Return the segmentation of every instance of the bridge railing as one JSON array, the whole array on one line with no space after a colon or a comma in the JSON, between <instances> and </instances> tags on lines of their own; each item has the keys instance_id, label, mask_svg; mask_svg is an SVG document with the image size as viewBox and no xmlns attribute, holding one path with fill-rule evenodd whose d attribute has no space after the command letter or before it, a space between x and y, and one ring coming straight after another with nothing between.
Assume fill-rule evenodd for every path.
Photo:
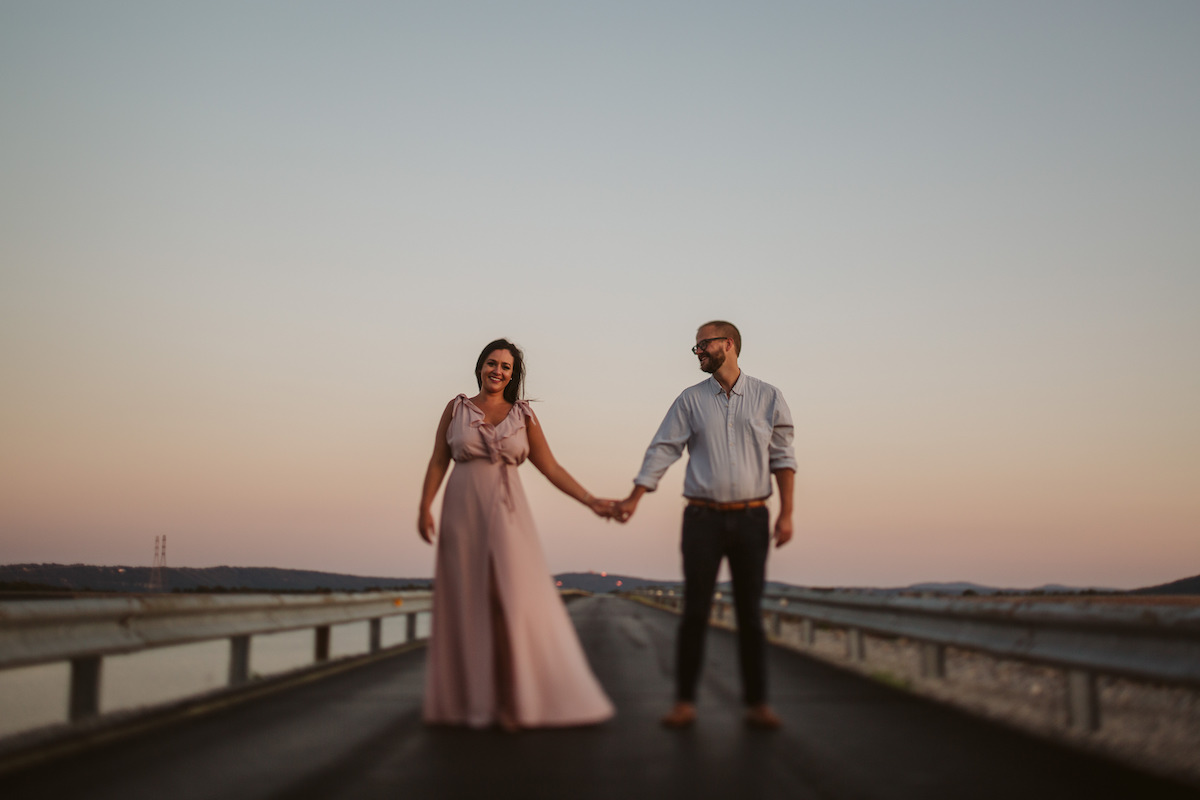
<instances>
[{"instance_id":1,"label":"bridge railing","mask_svg":"<svg viewBox=\"0 0 1200 800\"><path fill-rule=\"evenodd\" d=\"M162 595L94 599L17 601L0 604L0 670L60 661L70 661L68 716L71 722L98 715L102 658L106 656L131 653L148 649L222 639L230 640L228 682L232 687L249 681L251 636L305 629L314 630L314 662L329 659L331 626L368 620L368 646L371 653L381 650L382 619L406 614L406 641L415 640L417 614L431 610L430 591L402 591L357 594L341 593L302 595Z\"/></svg>"},{"instance_id":2,"label":"bridge railing","mask_svg":"<svg viewBox=\"0 0 1200 800\"><path fill-rule=\"evenodd\" d=\"M767 632L777 639L791 639L802 647L814 645L817 625L844 630L848 659L865 661L864 635L910 639L919 646L921 674L925 677L945 678L945 648L950 647L1059 668L1065 672L1068 720L1072 726L1094 731L1101 725L1097 676L1108 675L1170 685L1200 686L1200 608L1142 604L1086 603L1048 600L986 600L872 595L864 593L809 591L765 597L762 611ZM682 598L670 590L642 590L632 593L673 610L681 610ZM733 625L735 618L728 598L717 597L712 607L712 622Z\"/></svg>"}]
</instances>

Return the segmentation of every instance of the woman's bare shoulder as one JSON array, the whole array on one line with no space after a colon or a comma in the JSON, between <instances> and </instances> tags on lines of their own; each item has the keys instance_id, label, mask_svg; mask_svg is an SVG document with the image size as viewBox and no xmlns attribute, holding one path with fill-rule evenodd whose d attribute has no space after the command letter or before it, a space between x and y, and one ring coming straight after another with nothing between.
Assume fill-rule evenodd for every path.
<instances>
[{"instance_id":1,"label":"woman's bare shoulder","mask_svg":"<svg viewBox=\"0 0 1200 800\"><path fill-rule=\"evenodd\" d=\"M531 406L529 401L523 399L515 402L514 407L526 420L528 424L535 426L539 425L538 419Z\"/></svg>"},{"instance_id":2,"label":"woman's bare shoulder","mask_svg":"<svg viewBox=\"0 0 1200 800\"><path fill-rule=\"evenodd\" d=\"M449 400L444 408L442 416L444 421L452 417L458 407L469 399L465 394L461 393Z\"/></svg>"}]
</instances>

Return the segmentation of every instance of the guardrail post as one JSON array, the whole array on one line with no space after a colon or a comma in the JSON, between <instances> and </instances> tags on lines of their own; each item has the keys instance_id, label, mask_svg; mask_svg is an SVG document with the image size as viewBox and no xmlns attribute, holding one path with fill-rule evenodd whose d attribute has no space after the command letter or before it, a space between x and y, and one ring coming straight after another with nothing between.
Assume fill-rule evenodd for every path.
<instances>
[{"instance_id":1,"label":"guardrail post","mask_svg":"<svg viewBox=\"0 0 1200 800\"><path fill-rule=\"evenodd\" d=\"M778 639L782 637L782 614L776 611L770 613L770 629L773 636Z\"/></svg>"},{"instance_id":2,"label":"guardrail post","mask_svg":"<svg viewBox=\"0 0 1200 800\"><path fill-rule=\"evenodd\" d=\"M69 709L69 720L73 722L96 716L99 712L99 699L101 668L101 656L83 656L71 659Z\"/></svg>"},{"instance_id":3,"label":"guardrail post","mask_svg":"<svg viewBox=\"0 0 1200 800\"><path fill-rule=\"evenodd\" d=\"M861 629L855 628L849 628L847 631L847 657L854 661L860 662L865 660L865 646L864 635Z\"/></svg>"},{"instance_id":4,"label":"guardrail post","mask_svg":"<svg viewBox=\"0 0 1200 800\"><path fill-rule=\"evenodd\" d=\"M929 642L920 642L920 673L922 677L944 678L946 674L945 669L945 647L941 644Z\"/></svg>"},{"instance_id":5,"label":"guardrail post","mask_svg":"<svg viewBox=\"0 0 1200 800\"><path fill-rule=\"evenodd\" d=\"M382 637L381 633L382 629L382 618L374 618L369 621L369 652L373 654L380 651Z\"/></svg>"},{"instance_id":6,"label":"guardrail post","mask_svg":"<svg viewBox=\"0 0 1200 800\"><path fill-rule=\"evenodd\" d=\"M314 654L314 660L317 662L323 662L329 660L330 646L330 626L326 625L315 628Z\"/></svg>"},{"instance_id":7,"label":"guardrail post","mask_svg":"<svg viewBox=\"0 0 1200 800\"><path fill-rule=\"evenodd\" d=\"M802 644L810 647L815 644L815 626L812 618L806 618L801 621L800 639Z\"/></svg>"},{"instance_id":8,"label":"guardrail post","mask_svg":"<svg viewBox=\"0 0 1200 800\"><path fill-rule=\"evenodd\" d=\"M1070 726L1088 731L1097 731L1100 726L1100 708L1095 674L1089 671L1072 669L1067 672L1068 721Z\"/></svg>"},{"instance_id":9,"label":"guardrail post","mask_svg":"<svg viewBox=\"0 0 1200 800\"><path fill-rule=\"evenodd\" d=\"M234 686L246 683L249 679L250 635L238 635L230 638L230 655L228 677L229 685Z\"/></svg>"},{"instance_id":10,"label":"guardrail post","mask_svg":"<svg viewBox=\"0 0 1200 800\"><path fill-rule=\"evenodd\" d=\"M406 642L413 642L416 638L416 627L417 617L416 613L409 613L405 615L406 625Z\"/></svg>"}]
</instances>

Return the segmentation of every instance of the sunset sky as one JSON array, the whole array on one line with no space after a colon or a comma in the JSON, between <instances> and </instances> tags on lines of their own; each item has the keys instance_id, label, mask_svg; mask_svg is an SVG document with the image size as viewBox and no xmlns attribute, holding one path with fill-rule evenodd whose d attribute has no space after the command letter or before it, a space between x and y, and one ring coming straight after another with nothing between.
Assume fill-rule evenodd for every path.
<instances>
[{"instance_id":1,"label":"sunset sky","mask_svg":"<svg viewBox=\"0 0 1200 800\"><path fill-rule=\"evenodd\" d=\"M689 349L700 322L726 317L743 330L742 368L783 390L797 423L797 540L771 555L769 578L805 585L887 586L949 579L1028 588L1050 582L1131 589L1200 573L1200 8L1193 0L946 2L214 2L194 3L3 0L0 24L0 561L149 565L156 535L167 535L169 566L277 566L398 577L432 575L434 553L414 532L419 490L441 410L455 393L476 391L471 368L482 344L505 335L526 348L529 391L557 458L594 494L624 496L664 411L681 390L703 378ZM683 461L625 527L596 520L527 465L521 469L552 571L597 570L677 580Z\"/></svg>"}]
</instances>

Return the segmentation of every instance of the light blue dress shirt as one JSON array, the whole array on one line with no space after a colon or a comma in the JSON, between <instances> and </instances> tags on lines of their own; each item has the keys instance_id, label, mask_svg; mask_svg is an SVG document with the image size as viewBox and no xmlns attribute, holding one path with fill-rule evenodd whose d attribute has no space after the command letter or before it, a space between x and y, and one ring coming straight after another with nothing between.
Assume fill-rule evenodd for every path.
<instances>
[{"instance_id":1,"label":"light blue dress shirt","mask_svg":"<svg viewBox=\"0 0 1200 800\"><path fill-rule=\"evenodd\" d=\"M793 448L793 422L788 406L778 388L747 375L743 370L727 398L716 379L711 377L681 393L670 408L646 452L641 469L633 483L655 491L663 474L687 449L689 456L684 483L684 496L724 503L766 498L772 494L771 473L780 469L797 469Z\"/></svg>"}]
</instances>

